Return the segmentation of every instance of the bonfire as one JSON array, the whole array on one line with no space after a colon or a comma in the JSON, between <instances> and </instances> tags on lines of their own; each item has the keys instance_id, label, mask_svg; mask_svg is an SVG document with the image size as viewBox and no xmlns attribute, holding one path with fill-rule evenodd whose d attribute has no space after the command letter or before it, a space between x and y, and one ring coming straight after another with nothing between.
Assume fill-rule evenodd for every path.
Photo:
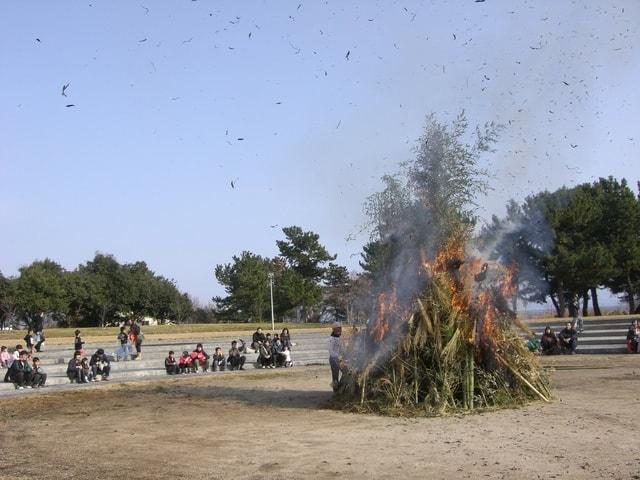
<instances>
[{"instance_id":1,"label":"bonfire","mask_svg":"<svg viewBox=\"0 0 640 480\"><path fill-rule=\"evenodd\" d=\"M377 305L366 327L352 333L346 342L341 388L335 398L349 409L394 414L419 414L432 415L521 405L537 398L548 403L550 396L547 379L535 355L528 351L519 333L527 330L509 307L514 293L514 268L467 254L464 235L449 237L430 260L423 252L418 269L423 285L412 299L399 299L394 285L379 293Z\"/></svg>"}]
</instances>

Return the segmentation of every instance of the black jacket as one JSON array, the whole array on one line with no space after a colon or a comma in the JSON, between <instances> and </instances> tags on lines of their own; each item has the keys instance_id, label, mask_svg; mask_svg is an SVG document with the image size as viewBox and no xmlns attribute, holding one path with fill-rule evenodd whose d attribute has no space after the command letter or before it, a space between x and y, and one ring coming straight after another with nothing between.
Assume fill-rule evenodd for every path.
<instances>
[{"instance_id":1,"label":"black jacket","mask_svg":"<svg viewBox=\"0 0 640 480\"><path fill-rule=\"evenodd\" d=\"M263 333L258 333L257 331L255 332L254 333L252 339L253 343L264 343L266 339L266 335Z\"/></svg>"},{"instance_id":2,"label":"black jacket","mask_svg":"<svg viewBox=\"0 0 640 480\"><path fill-rule=\"evenodd\" d=\"M567 340L573 340L577 338L577 331L573 328L565 328L559 333L560 338L566 341Z\"/></svg>"},{"instance_id":3,"label":"black jacket","mask_svg":"<svg viewBox=\"0 0 640 480\"><path fill-rule=\"evenodd\" d=\"M68 362L67 373L67 374L71 374L75 375L76 374L78 369L81 368L81 364L79 360L77 361L73 358Z\"/></svg>"},{"instance_id":4,"label":"black jacket","mask_svg":"<svg viewBox=\"0 0 640 480\"><path fill-rule=\"evenodd\" d=\"M109 365L110 363L106 354L101 354L95 353L91 356L89 364L92 365L90 366L100 363L104 363L105 365Z\"/></svg>"},{"instance_id":5,"label":"black jacket","mask_svg":"<svg viewBox=\"0 0 640 480\"><path fill-rule=\"evenodd\" d=\"M10 375L12 378L14 374L18 372L22 372L27 373L32 372L32 368L30 364L26 361L17 360L15 361L14 361L10 368Z\"/></svg>"}]
</instances>

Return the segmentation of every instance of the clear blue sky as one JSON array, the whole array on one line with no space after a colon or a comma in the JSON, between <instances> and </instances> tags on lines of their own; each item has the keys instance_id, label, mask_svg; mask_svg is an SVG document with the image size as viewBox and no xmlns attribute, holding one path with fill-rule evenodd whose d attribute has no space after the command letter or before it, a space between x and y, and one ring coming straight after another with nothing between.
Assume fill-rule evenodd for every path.
<instances>
[{"instance_id":1,"label":"clear blue sky","mask_svg":"<svg viewBox=\"0 0 640 480\"><path fill-rule=\"evenodd\" d=\"M496 120L507 126L495 153L487 158L494 190L483 202L482 214L501 213L507 199L612 175L636 182L640 177L640 5L637 1L567 2L550 1L352 2L249 2L91 0L83 2L5 1L0 3L0 270L6 275L16 275L18 267L48 256L71 270L100 251L114 254L121 263L144 259L155 272L176 280L179 286L204 302L223 291L213 277L213 267L245 249L269 256L276 254L275 240L282 237L279 227L295 224L314 231L342 263L355 270L365 234L355 235L363 224L362 201L380 187L380 177L408 158L429 111L445 121L464 108L473 122Z\"/></svg>"}]
</instances>

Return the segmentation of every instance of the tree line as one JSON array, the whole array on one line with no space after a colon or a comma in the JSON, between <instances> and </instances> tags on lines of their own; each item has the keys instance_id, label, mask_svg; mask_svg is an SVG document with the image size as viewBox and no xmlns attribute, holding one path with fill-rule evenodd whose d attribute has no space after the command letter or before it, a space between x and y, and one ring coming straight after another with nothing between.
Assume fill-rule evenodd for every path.
<instances>
[{"instance_id":1,"label":"tree line","mask_svg":"<svg viewBox=\"0 0 640 480\"><path fill-rule=\"evenodd\" d=\"M44 312L60 326L102 326L117 325L125 319L151 317L164 321L184 322L195 314L193 302L187 294L179 291L174 281L156 274L142 261L122 265L111 255L97 253L92 260L80 265L74 271L68 271L56 262L49 259L35 261L30 265L21 267L16 277L5 277L0 272L0 308L5 319L20 320L28 324L37 313Z\"/></svg>"},{"instance_id":2,"label":"tree line","mask_svg":"<svg viewBox=\"0 0 640 480\"><path fill-rule=\"evenodd\" d=\"M230 319L241 321L258 321L271 318L271 282L273 282L273 303L274 315L279 319L286 315L301 320L316 319L323 306L331 306L333 314L346 315L348 308L348 299L345 294L349 289L350 277L346 267L333 263L337 256L329 253L325 246L320 243L319 235L311 231L304 231L299 225L282 228L285 238L276 242L280 255L270 258L247 251L232 257L232 262L216 265L214 271L216 279L225 288L226 296L213 297L217 315L221 320Z\"/></svg>"},{"instance_id":3,"label":"tree line","mask_svg":"<svg viewBox=\"0 0 640 480\"><path fill-rule=\"evenodd\" d=\"M588 315L590 301L594 315L601 315L598 299L598 288L605 288L628 303L629 313L640 313L638 302L640 294L640 193L635 194L626 181L609 177L570 188L564 187L552 192L546 191L527 197L523 203L509 202L506 215L501 218L493 216L491 222L482 228L479 235L479 244L487 249L492 259L497 259L516 268L515 280L521 300L539 303L552 302L558 317L574 313L573 308L581 308L584 315Z\"/></svg>"}]
</instances>

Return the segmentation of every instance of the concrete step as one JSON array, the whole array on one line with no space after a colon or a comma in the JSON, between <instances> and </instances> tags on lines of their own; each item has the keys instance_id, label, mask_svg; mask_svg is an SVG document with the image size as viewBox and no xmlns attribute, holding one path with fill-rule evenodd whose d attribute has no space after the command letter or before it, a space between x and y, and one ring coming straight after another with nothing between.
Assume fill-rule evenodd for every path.
<instances>
[{"instance_id":1,"label":"concrete step","mask_svg":"<svg viewBox=\"0 0 640 480\"><path fill-rule=\"evenodd\" d=\"M115 382L126 380L136 380L161 377L169 377L166 373L164 367L156 367L152 368L135 368L123 370L112 369L110 379ZM71 384L65 373L59 374L54 374L48 373L47 385L52 389L69 385L75 388L83 388L87 386L83 384L79 385ZM171 376L177 378L183 378L207 375L242 374L248 371L263 370L257 367L255 363L247 361L244 371L239 371L211 372ZM324 357L311 357L299 361L295 361L293 368L314 365L324 365L328 364L328 359L325 355ZM13 384L0 382L0 395L3 392L13 392L15 389ZM137 364L140 362L127 362ZM102 382L92 382L93 384ZM280 370L279 368L272 370ZM28 391L28 388L23 391Z\"/></svg>"}]
</instances>

